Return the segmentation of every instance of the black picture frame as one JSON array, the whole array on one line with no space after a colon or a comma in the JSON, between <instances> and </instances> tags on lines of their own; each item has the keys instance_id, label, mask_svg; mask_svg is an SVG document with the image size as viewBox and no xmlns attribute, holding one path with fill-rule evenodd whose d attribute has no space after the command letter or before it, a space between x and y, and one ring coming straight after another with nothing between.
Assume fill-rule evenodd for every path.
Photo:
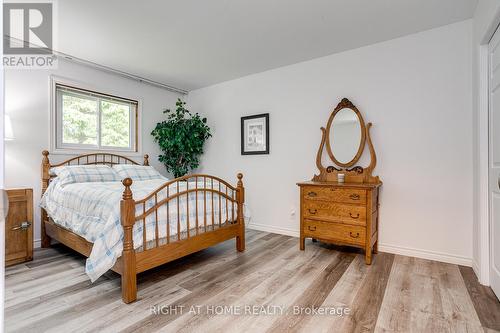
<instances>
[{"instance_id":1,"label":"black picture frame","mask_svg":"<svg viewBox=\"0 0 500 333\"><path fill-rule=\"evenodd\" d=\"M254 155L269 154L270 148L269 141L270 143L269 126L269 113L263 113L265 114L260 114L248 116L241 117L241 155ZM249 120L253 120L263 118L265 121L265 141L266 141L264 150L259 150L245 151L245 122Z\"/></svg>"}]
</instances>

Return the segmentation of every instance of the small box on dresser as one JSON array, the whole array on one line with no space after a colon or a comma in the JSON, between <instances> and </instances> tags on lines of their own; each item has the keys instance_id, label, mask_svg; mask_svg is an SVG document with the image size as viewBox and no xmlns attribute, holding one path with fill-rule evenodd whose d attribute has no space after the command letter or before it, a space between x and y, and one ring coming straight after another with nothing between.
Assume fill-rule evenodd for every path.
<instances>
[{"instance_id":1,"label":"small box on dresser","mask_svg":"<svg viewBox=\"0 0 500 333\"><path fill-rule=\"evenodd\" d=\"M33 256L33 193L32 189L13 189L6 190L9 202L9 206L5 228L5 243L6 247L5 258L5 264L8 266L23 262L32 260Z\"/></svg>"}]
</instances>

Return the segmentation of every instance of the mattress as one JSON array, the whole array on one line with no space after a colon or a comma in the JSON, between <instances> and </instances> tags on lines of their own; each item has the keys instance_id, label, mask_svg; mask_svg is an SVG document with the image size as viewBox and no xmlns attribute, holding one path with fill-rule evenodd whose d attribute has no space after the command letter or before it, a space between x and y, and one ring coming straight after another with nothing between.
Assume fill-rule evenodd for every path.
<instances>
[{"instance_id":1,"label":"mattress","mask_svg":"<svg viewBox=\"0 0 500 333\"><path fill-rule=\"evenodd\" d=\"M121 255L123 248L123 230L120 220L120 204L124 187L120 182L98 182L78 183L61 185L56 177L48 187L42 198L40 206L45 209L47 213L55 223L77 234L93 244L92 252L86 262L86 272L92 282L114 266L116 261ZM152 213L146 217L145 224L147 248L156 243L156 223L158 223L159 244L167 243L167 233L169 241L187 237L188 221L189 217L189 228L194 228L197 216L199 224L198 232L208 231L227 223L233 223L237 215L237 206L223 197L211 192L199 192L197 197L194 191L188 195L183 195L158 208L158 214ZM146 197L166 182L166 178L133 182L131 188L134 200L138 201ZM134 247L138 250L143 249L143 234L144 224L142 219L134 225L133 231ZM178 189L176 182L169 187L169 195L184 191L188 188L192 189L197 185L193 182L179 182ZM154 197L147 201L144 208L142 203L136 205L136 217L155 204ZM167 189L162 189L157 196L158 202L167 197ZM219 189L219 183L215 180L212 188ZM226 189L225 185L220 183L221 192L225 193ZM211 188L211 179L207 179L207 188ZM204 182L198 182L198 188L204 188ZM206 206L204 202L204 194L206 198ZM229 195L232 190L228 189Z\"/></svg>"}]
</instances>

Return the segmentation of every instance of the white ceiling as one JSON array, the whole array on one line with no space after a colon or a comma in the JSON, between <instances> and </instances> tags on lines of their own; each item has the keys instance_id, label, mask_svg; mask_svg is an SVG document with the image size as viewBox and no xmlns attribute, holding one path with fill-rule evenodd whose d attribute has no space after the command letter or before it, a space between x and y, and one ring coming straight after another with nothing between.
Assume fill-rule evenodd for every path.
<instances>
[{"instance_id":1,"label":"white ceiling","mask_svg":"<svg viewBox=\"0 0 500 333\"><path fill-rule=\"evenodd\" d=\"M359 47L471 18L478 0L204 0L150 0L146 1L120 0L64 0L58 2L57 24L58 28L58 51L80 58L183 89L191 90L254 73Z\"/></svg>"}]
</instances>

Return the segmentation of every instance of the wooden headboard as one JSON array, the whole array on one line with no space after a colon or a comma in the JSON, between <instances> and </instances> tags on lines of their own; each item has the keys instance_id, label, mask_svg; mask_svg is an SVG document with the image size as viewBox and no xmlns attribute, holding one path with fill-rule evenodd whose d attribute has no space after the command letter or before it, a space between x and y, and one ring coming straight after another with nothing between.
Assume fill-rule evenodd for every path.
<instances>
[{"instance_id":1,"label":"wooden headboard","mask_svg":"<svg viewBox=\"0 0 500 333\"><path fill-rule=\"evenodd\" d=\"M49 160L49 152L45 149L42 153L43 156L42 161L42 195L48 187L51 178L56 177L50 174L50 169L53 167L75 165L107 165L112 166L118 164L130 164L139 165L139 163L127 157L110 153L91 153L77 156L56 164L51 164ZM148 166L149 164L149 155L144 155L143 165Z\"/></svg>"}]
</instances>

